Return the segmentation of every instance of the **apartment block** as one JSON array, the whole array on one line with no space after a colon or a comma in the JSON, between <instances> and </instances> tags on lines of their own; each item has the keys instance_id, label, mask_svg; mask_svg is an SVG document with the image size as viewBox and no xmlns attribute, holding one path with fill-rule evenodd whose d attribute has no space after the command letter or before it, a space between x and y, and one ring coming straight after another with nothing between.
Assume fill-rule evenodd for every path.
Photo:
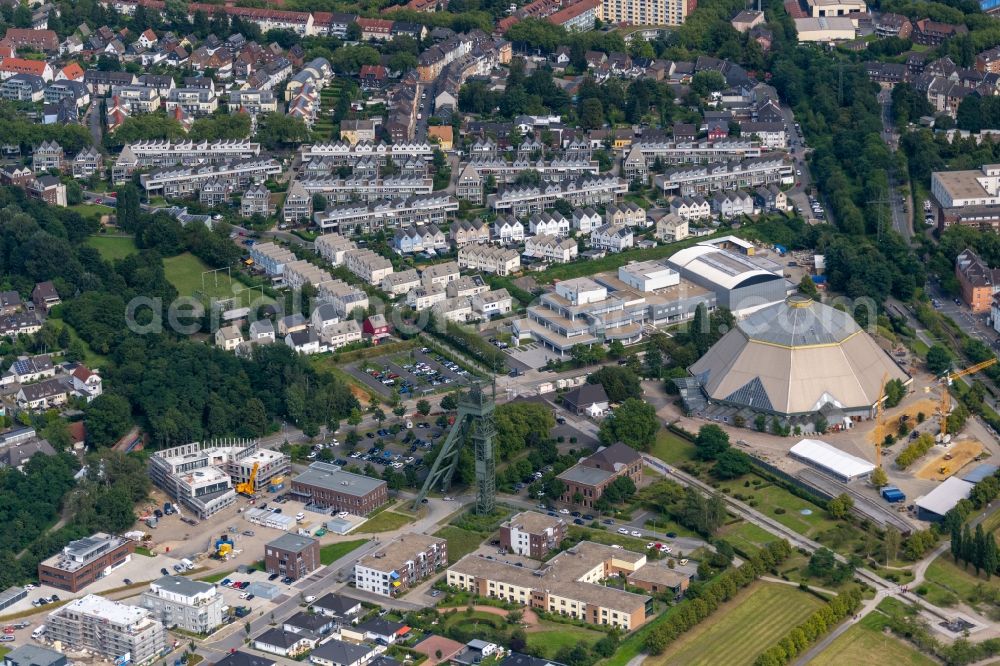
<instances>
[{"instance_id":1,"label":"apartment block","mask_svg":"<svg viewBox=\"0 0 1000 666\"><path fill-rule=\"evenodd\" d=\"M355 581L357 589L385 596L397 597L405 593L410 587L435 573L447 564L447 542L443 539L416 533L411 533L400 537L375 551L362 557L355 565Z\"/></svg>"},{"instance_id":2,"label":"apartment block","mask_svg":"<svg viewBox=\"0 0 1000 666\"><path fill-rule=\"evenodd\" d=\"M282 218L284 222L293 223L310 219L313 211L312 200L312 195L309 194L297 179L290 184L283 206L282 213Z\"/></svg>"},{"instance_id":3,"label":"apartment block","mask_svg":"<svg viewBox=\"0 0 1000 666\"><path fill-rule=\"evenodd\" d=\"M603 0L602 9L603 21L607 23L640 26L682 25L691 11L697 6L696 0Z\"/></svg>"},{"instance_id":4,"label":"apartment block","mask_svg":"<svg viewBox=\"0 0 1000 666\"><path fill-rule=\"evenodd\" d=\"M313 218L316 226L325 231L338 231L345 235L366 234L384 228L394 229L415 224L439 224L445 221L449 213L456 212L459 208L457 199L446 194L437 193L429 195L414 196L403 199L386 199L365 205L355 203L336 206L329 208L325 211L315 213Z\"/></svg>"},{"instance_id":5,"label":"apartment block","mask_svg":"<svg viewBox=\"0 0 1000 666\"><path fill-rule=\"evenodd\" d=\"M707 164L716 162L735 161L760 157L762 153L760 142L744 137L727 137L714 140L682 141L669 141L641 140L633 144L629 151L629 157L637 152L642 156L646 167L650 167L657 160L666 165L693 164Z\"/></svg>"},{"instance_id":6,"label":"apartment block","mask_svg":"<svg viewBox=\"0 0 1000 666\"><path fill-rule=\"evenodd\" d=\"M991 312L991 305L995 296L1000 290L1000 269L990 268L978 254L971 249L966 249L956 257L955 274L960 287L962 299L975 314Z\"/></svg>"},{"instance_id":7,"label":"apartment block","mask_svg":"<svg viewBox=\"0 0 1000 666\"><path fill-rule=\"evenodd\" d=\"M140 666L155 661L166 646L166 632L162 623L152 618L149 610L113 601L94 595L88 595L73 601L48 615L46 622L46 638L74 651L86 650L103 659L113 660L129 654L130 662Z\"/></svg>"},{"instance_id":8,"label":"apartment block","mask_svg":"<svg viewBox=\"0 0 1000 666\"><path fill-rule=\"evenodd\" d=\"M628 575L646 566L646 555L606 545L585 541L532 569L523 561L520 566L472 554L466 556L448 568L447 584L472 593L566 616L592 624L613 626L627 632L644 625L651 610L652 598L601 584L605 579Z\"/></svg>"},{"instance_id":9,"label":"apartment block","mask_svg":"<svg viewBox=\"0 0 1000 666\"><path fill-rule=\"evenodd\" d=\"M346 252L344 256L344 264L347 269L367 283L373 285L377 285L394 271L391 261L369 249L365 248Z\"/></svg>"},{"instance_id":10,"label":"apartment block","mask_svg":"<svg viewBox=\"0 0 1000 666\"><path fill-rule=\"evenodd\" d=\"M223 609L226 605L222 595L214 584L197 581L181 576L165 576L149 584L151 588L140 596L140 605L151 612L152 616L167 627L175 627L198 634L210 634L224 622Z\"/></svg>"},{"instance_id":11,"label":"apartment block","mask_svg":"<svg viewBox=\"0 0 1000 666\"><path fill-rule=\"evenodd\" d=\"M283 274L285 265L297 261L297 257L287 248L271 242L267 243L257 243L250 247L249 254L255 266L262 269L270 276L278 276Z\"/></svg>"},{"instance_id":12,"label":"apartment block","mask_svg":"<svg viewBox=\"0 0 1000 666\"><path fill-rule=\"evenodd\" d=\"M190 196L197 192L203 184L213 179L218 179L236 188L245 188L252 184L264 182L268 177L280 174L282 170L280 163L270 158L235 161L225 164L211 165L199 167L168 167L140 175L140 183L148 196L159 194L168 197L183 197Z\"/></svg>"},{"instance_id":13,"label":"apartment block","mask_svg":"<svg viewBox=\"0 0 1000 666\"><path fill-rule=\"evenodd\" d=\"M195 117L211 115L218 109L218 99L214 90L205 88L176 88L169 91L164 106L168 114L180 109L184 112Z\"/></svg>"},{"instance_id":14,"label":"apartment block","mask_svg":"<svg viewBox=\"0 0 1000 666\"><path fill-rule=\"evenodd\" d=\"M126 144L116 162L113 172L114 182L121 182L130 177L135 170L143 168L168 167L177 165L192 166L206 164L220 164L238 160L249 160L260 155L260 144L244 140L224 140L212 142L206 141L197 142L191 141L145 140Z\"/></svg>"},{"instance_id":15,"label":"apartment block","mask_svg":"<svg viewBox=\"0 0 1000 666\"><path fill-rule=\"evenodd\" d=\"M411 156L429 160L433 157L434 146L426 142L402 142L389 144L360 141L356 144L352 144L346 141L339 141L302 146L300 152L303 163L318 158L330 158L339 166L350 165L364 157L375 157L383 166L390 157L397 164L407 161Z\"/></svg>"},{"instance_id":16,"label":"apartment block","mask_svg":"<svg viewBox=\"0 0 1000 666\"><path fill-rule=\"evenodd\" d=\"M514 516L500 526L500 545L512 553L535 559L541 559L551 551L558 549L559 545L566 536L567 532L566 522L558 516L550 516L532 511L525 511Z\"/></svg>"},{"instance_id":17,"label":"apartment block","mask_svg":"<svg viewBox=\"0 0 1000 666\"><path fill-rule=\"evenodd\" d=\"M707 165L676 168L654 178L655 186L665 194L685 195L702 194L722 190L754 189L760 186L773 184L790 185L794 183L794 167L780 157L763 157L735 162L715 163Z\"/></svg>"},{"instance_id":18,"label":"apartment block","mask_svg":"<svg viewBox=\"0 0 1000 666\"><path fill-rule=\"evenodd\" d=\"M61 552L39 563L38 574L40 584L75 593L108 574L112 570L130 561L136 545L132 540L103 533L97 533L92 536L73 541L63 547Z\"/></svg>"}]
</instances>

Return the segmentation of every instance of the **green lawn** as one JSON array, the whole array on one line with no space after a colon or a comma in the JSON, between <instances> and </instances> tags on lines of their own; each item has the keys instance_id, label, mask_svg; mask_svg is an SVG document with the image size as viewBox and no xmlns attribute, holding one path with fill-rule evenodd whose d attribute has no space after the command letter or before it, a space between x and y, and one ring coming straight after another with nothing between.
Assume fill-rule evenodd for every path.
<instances>
[{"instance_id":1,"label":"green lawn","mask_svg":"<svg viewBox=\"0 0 1000 666\"><path fill-rule=\"evenodd\" d=\"M95 235L88 238L87 241L88 245L95 248L105 260L110 261L123 258L138 251L132 236Z\"/></svg>"},{"instance_id":2,"label":"green lawn","mask_svg":"<svg viewBox=\"0 0 1000 666\"><path fill-rule=\"evenodd\" d=\"M823 604L818 598L791 586L758 582L742 592L734 599L722 607L711 617L684 634L661 655L645 660L646 666L662 666L680 664L687 666L736 666L752 664L758 655L773 644Z\"/></svg>"},{"instance_id":3,"label":"green lawn","mask_svg":"<svg viewBox=\"0 0 1000 666\"><path fill-rule=\"evenodd\" d=\"M326 544L321 546L320 551L320 558L321 564L326 565L330 564L365 544L369 540L363 539L356 539L356 540Z\"/></svg>"},{"instance_id":4,"label":"green lawn","mask_svg":"<svg viewBox=\"0 0 1000 666\"><path fill-rule=\"evenodd\" d=\"M724 527L720 532L720 536L735 547L747 552L753 552L769 542L780 540L777 536L752 523L743 521Z\"/></svg>"},{"instance_id":5,"label":"green lawn","mask_svg":"<svg viewBox=\"0 0 1000 666\"><path fill-rule=\"evenodd\" d=\"M446 526L433 535L447 540L448 559L450 564L454 563L462 557L478 548L483 541L483 537L476 532L453 526Z\"/></svg>"},{"instance_id":6,"label":"green lawn","mask_svg":"<svg viewBox=\"0 0 1000 666\"><path fill-rule=\"evenodd\" d=\"M765 480L758 486L745 487L744 483L748 480L752 482L761 478L753 474L720 484L720 489L729 488L731 496L742 495L747 503L789 528L806 536L815 537L818 533L837 527L839 523L829 517L824 509L792 494L783 488L770 484ZM780 507L784 512L776 512Z\"/></svg>"},{"instance_id":7,"label":"green lawn","mask_svg":"<svg viewBox=\"0 0 1000 666\"><path fill-rule=\"evenodd\" d=\"M389 511L382 511L364 523L357 532L366 533L385 532L399 529L413 521L412 517Z\"/></svg>"},{"instance_id":8,"label":"green lawn","mask_svg":"<svg viewBox=\"0 0 1000 666\"><path fill-rule=\"evenodd\" d=\"M114 208L108 206L92 204L77 204L79 205L69 206L68 208L86 218L94 218L99 220L101 216L114 213Z\"/></svg>"},{"instance_id":9,"label":"green lawn","mask_svg":"<svg viewBox=\"0 0 1000 666\"><path fill-rule=\"evenodd\" d=\"M832 642L828 648L810 662L810 666L839 666L843 664L864 664L868 666L931 666L937 662L925 656L893 635L884 633L879 628L870 626L869 619L874 619L878 613L872 613Z\"/></svg>"},{"instance_id":10,"label":"green lawn","mask_svg":"<svg viewBox=\"0 0 1000 666\"><path fill-rule=\"evenodd\" d=\"M694 444L665 429L661 429L658 433L651 453L656 457L670 464L677 464L692 459L694 451Z\"/></svg>"},{"instance_id":11,"label":"green lawn","mask_svg":"<svg viewBox=\"0 0 1000 666\"><path fill-rule=\"evenodd\" d=\"M927 589L926 598L933 603L940 603L944 605L954 605L954 595L974 605L977 599L976 588L980 585L995 590L1000 590L1000 578L995 577L987 581L984 575L976 576L975 569L970 566L967 571L960 565L956 565L949 554L945 553L934 560L928 568L925 577ZM918 589L925 587L921 585Z\"/></svg>"},{"instance_id":12,"label":"green lawn","mask_svg":"<svg viewBox=\"0 0 1000 666\"><path fill-rule=\"evenodd\" d=\"M233 571L228 570L226 571L221 571L199 579L198 580L205 582L212 583L216 583L231 575Z\"/></svg>"},{"instance_id":13,"label":"green lawn","mask_svg":"<svg viewBox=\"0 0 1000 666\"><path fill-rule=\"evenodd\" d=\"M73 327L69 324L62 320L50 315L49 320L59 324L66 328L69 333L71 340L79 340L83 345L85 352L83 361L86 366L91 369L99 369L107 366L108 362L107 357L94 352L85 341L83 341Z\"/></svg>"},{"instance_id":14,"label":"green lawn","mask_svg":"<svg viewBox=\"0 0 1000 666\"><path fill-rule=\"evenodd\" d=\"M620 545L626 549L641 553L645 552L649 540L632 537L609 531L600 530L574 525L570 525L568 529L568 536L572 538L579 536L586 540L608 545Z\"/></svg>"},{"instance_id":15,"label":"green lawn","mask_svg":"<svg viewBox=\"0 0 1000 666\"><path fill-rule=\"evenodd\" d=\"M540 653L544 658L553 659L559 651L566 647L570 648L579 643L591 645L604 636L601 632L577 626L541 620L538 631L532 631L527 634L527 641L529 649L532 653Z\"/></svg>"}]
</instances>

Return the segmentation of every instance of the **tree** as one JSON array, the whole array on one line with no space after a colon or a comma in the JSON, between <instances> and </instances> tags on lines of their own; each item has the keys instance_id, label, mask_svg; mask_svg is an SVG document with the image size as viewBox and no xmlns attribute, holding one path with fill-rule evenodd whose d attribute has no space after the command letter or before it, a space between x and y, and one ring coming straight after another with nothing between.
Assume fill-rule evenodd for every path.
<instances>
[{"instance_id":1,"label":"tree","mask_svg":"<svg viewBox=\"0 0 1000 666\"><path fill-rule=\"evenodd\" d=\"M700 460L714 460L730 447L728 433L719 426L715 424L707 424L701 426L695 441L695 457Z\"/></svg>"},{"instance_id":2,"label":"tree","mask_svg":"<svg viewBox=\"0 0 1000 666\"><path fill-rule=\"evenodd\" d=\"M602 127L605 121L603 105L599 99L593 98L587 98L582 101L580 108L580 122L583 127L587 129L597 129Z\"/></svg>"},{"instance_id":3,"label":"tree","mask_svg":"<svg viewBox=\"0 0 1000 666\"><path fill-rule=\"evenodd\" d=\"M555 477L547 482L545 492L546 492L546 496L553 500L559 500L565 492L566 488L565 483L560 479Z\"/></svg>"},{"instance_id":4,"label":"tree","mask_svg":"<svg viewBox=\"0 0 1000 666\"><path fill-rule=\"evenodd\" d=\"M892 379L887 382L885 386L885 407L890 408L897 406L906 395L907 389L900 379Z\"/></svg>"},{"instance_id":5,"label":"tree","mask_svg":"<svg viewBox=\"0 0 1000 666\"><path fill-rule=\"evenodd\" d=\"M846 518L854 504L853 499L845 493L843 493L828 501L827 510L831 517L838 519Z\"/></svg>"},{"instance_id":6,"label":"tree","mask_svg":"<svg viewBox=\"0 0 1000 666\"><path fill-rule=\"evenodd\" d=\"M601 423L599 437L602 443L609 445L620 441L633 448L643 451L649 450L654 442L659 425L655 409L652 405L635 398L629 398L618 407L615 412Z\"/></svg>"},{"instance_id":7,"label":"tree","mask_svg":"<svg viewBox=\"0 0 1000 666\"><path fill-rule=\"evenodd\" d=\"M717 461L710 473L715 477L723 480L737 478L750 472L752 467L750 457L742 451L730 447L717 456Z\"/></svg>"},{"instance_id":8,"label":"tree","mask_svg":"<svg viewBox=\"0 0 1000 666\"><path fill-rule=\"evenodd\" d=\"M440 403L441 408L446 411L452 411L458 408L457 401L453 395L450 394L443 397Z\"/></svg>"},{"instance_id":9,"label":"tree","mask_svg":"<svg viewBox=\"0 0 1000 666\"><path fill-rule=\"evenodd\" d=\"M426 417L430 413L431 409L431 404L425 399L420 399L416 404L416 408L417 412Z\"/></svg>"},{"instance_id":10,"label":"tree","mask_svg":"<svg viewBox=\"0 0 1000 666\"><path fill-rule=\"evenodd\" d=\"M942 374L950 368L952 360L951 354L947 348L939 344L934 344L928 350L926 357L926 365L929 372L935 375Z\"/></svg>"},{"instance_id":11,"label":"tree","mask_svg":"<svg viewBox=\"0 0 1000 666\"><path fill-rule=\"evenodd\" d=\"M691 86L691 90L696 93L699 97L703 97L713 92L724 90L727 84L724 76L719 72L715 70L704 70L695 74L692 79Z\"/></svg>"},{"instance_id":12,"label":"tree","mask_svg":"<svg viewBox=\"0 0 1000 666\"><path fill-rule=\"evenodd\" d=\"M825 578L832 569L834 569L837 563L833 552L827 548L823 547L814 552L809 561L807 569L809 575L818 578Z\"/></svg>"},{"instance_id":13,"label":"tree","mask_svg":"<svg viewBox=\"0 0 1000 666\"><path fill-rule=\"evenodd\" d=\"M879 466L871 473L870 481L875 488L881 488L889 484L889 480L887 474L883 468Z\"/></svg>"},{"instance_id":14,"label":"tree","mask_svg":"<svg viewBox=\"0 0 1000 666\"><path fill-rule=\"evenodd\" d=\"M126 183L118 187L116 203L116 218L118 226L124 231L133 232L137 229L141 212L140 205L139 192L135 185L130 183Z\"/></svg>"},{"instance_id":15,"label":"tree","mask_svg":"<svg viewBox=\"0 0 1000 666\"><path fill-rule=\"evenodd\" d=\"M800 281L798 287L798 291L802 294L811 298L814 300L819 300L819 292L810 275L806 274Z\"/></svg>"},{"instance_id":16,"label":"tree","mask_svg":"<svg viewBox=\"0 0 1000 666\"><path fill-rule=\"evenodd\" d=\"M111 446L126 433L132 424L131 409L128 400L121 396L113 393L104 393L89 403L85 409L86 432L88 443L96 447Z\"/></svg>"},{"instance_id":17,"label":"tree","mask_svg":"<svg viewBox=\"0 0 1000 666\"><path fill-rule=\"evenodd\" d=\"M884 536L884 546L886 562L887 567L889 562L897 558L901 539L901 534L896 528L889 526L886 530Z\"/></svg>"},{"instance_id":18,"label":"tree","mask_svg":"<svg viewBox=\"0 0 1000 666\"><path fill-rule=\"evenodd\" d=\"M627 368L619 366L606 366L586 377L589 384L600 384L604 389L610 402L621 403L630 398L642 398L642 388L638 376Z\"/></svg>"},{"instance_id":19,"label":"tree","mask_svg":"<svg viewBox=\"0 0 1000 666\"><path fill-rule=\"evenodd\" d=\"M624 345L620 340L613 340L609 345L608 356L611 358L616 360L622 358L626 353Z\"/></svg>"}]
</instances>

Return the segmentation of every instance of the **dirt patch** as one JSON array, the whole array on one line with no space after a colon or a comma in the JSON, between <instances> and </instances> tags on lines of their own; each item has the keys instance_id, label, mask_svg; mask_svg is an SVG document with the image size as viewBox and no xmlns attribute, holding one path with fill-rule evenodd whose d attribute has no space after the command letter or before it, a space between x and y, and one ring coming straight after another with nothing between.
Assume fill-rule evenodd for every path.
<instances>
[{"instance_id":1,"label":"dirt patch","mask_svg":"<svg viewBox=\"0 0 1000 666\"><path fill-rule=\"evenodd\" d=\"M922 412L926 420L935 416L939 409L939 402L928 398L924 398L907 404L901 408L890 409L884 424L875 426L867 435L868 441L872 444L883 441L887 434L896 435L900 419L905 414L911 427L917 423L916 415Z\"/></svg>"},{"instance_id":2,"label":"dirt patch","mask_svg":"<svg viewBox=\"0 0 1000 666\"><path fill-rule=\"evenodd\" d=\"M348 383L348 386L352 394L362 405L367 405L370 399L371 392L353 383Z\"/></svg>"},{"instance_id":3,"label":"dirt patch","mask_svg":"<svg viewBox=\"0 0 1000 666\"><path fill-rule=\"evenodd\" d=\"M963 440L953 444L946 450L935 456L924 465L917 474L918 478L942 481L955 473L971 461L983 451L983 445L975 440Z\"/></svg>"}]
</instances>

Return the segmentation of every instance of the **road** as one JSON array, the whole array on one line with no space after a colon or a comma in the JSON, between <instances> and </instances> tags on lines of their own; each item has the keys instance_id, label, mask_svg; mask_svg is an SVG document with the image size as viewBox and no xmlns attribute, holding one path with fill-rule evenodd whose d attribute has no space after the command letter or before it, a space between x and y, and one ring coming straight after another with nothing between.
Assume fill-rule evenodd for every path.
<instances>
[{"instance_id":1,"label":"road","mask_svg":"<svg viewBox=\"0 0 1000 666\"><path fill-rule=\"evenodd\" d=\"M103 122L103 114L101 110L102 101L95 97L89 106L85 114L84 123L89 129L94 146L98 147L102 146Z\"/></svg>"},{"instance_id":2,"label":"road","mask_svg":"<svg viewBox=\"0 0 1000 666\"><path fill-rule=\"evenodd\" d=\"M909 242L914 235L913 226L911 222L912 200L898 193L901 184L898 179L893 164L887 172L890 190L887 194L889 200L893 229ZM898 148L899 138L892 124L891 107L892 103L890 89L883 89L878 95L878 99L881 105L881 114L883 129L882 136L893 156Z\"/></svg>"},{"instance_id":3,"label":"road","mask_svg":"<svg viewBox=\"0 0 1000 666\"><path fill-rule=\"evenodd\" d=\"M811 185L811 176L806 158L809 150L804 146L804 139L800 132L796 129L794 116L791 108L786 105L782 104L780 108L783 115L789 146L789 153L793 160L796 171L796 185L786 192L788 198L800 212L805 219L810 219L811 206L806 193ZM828 216L827 221L832 222Z\"/></svg>"}]
</instances>

